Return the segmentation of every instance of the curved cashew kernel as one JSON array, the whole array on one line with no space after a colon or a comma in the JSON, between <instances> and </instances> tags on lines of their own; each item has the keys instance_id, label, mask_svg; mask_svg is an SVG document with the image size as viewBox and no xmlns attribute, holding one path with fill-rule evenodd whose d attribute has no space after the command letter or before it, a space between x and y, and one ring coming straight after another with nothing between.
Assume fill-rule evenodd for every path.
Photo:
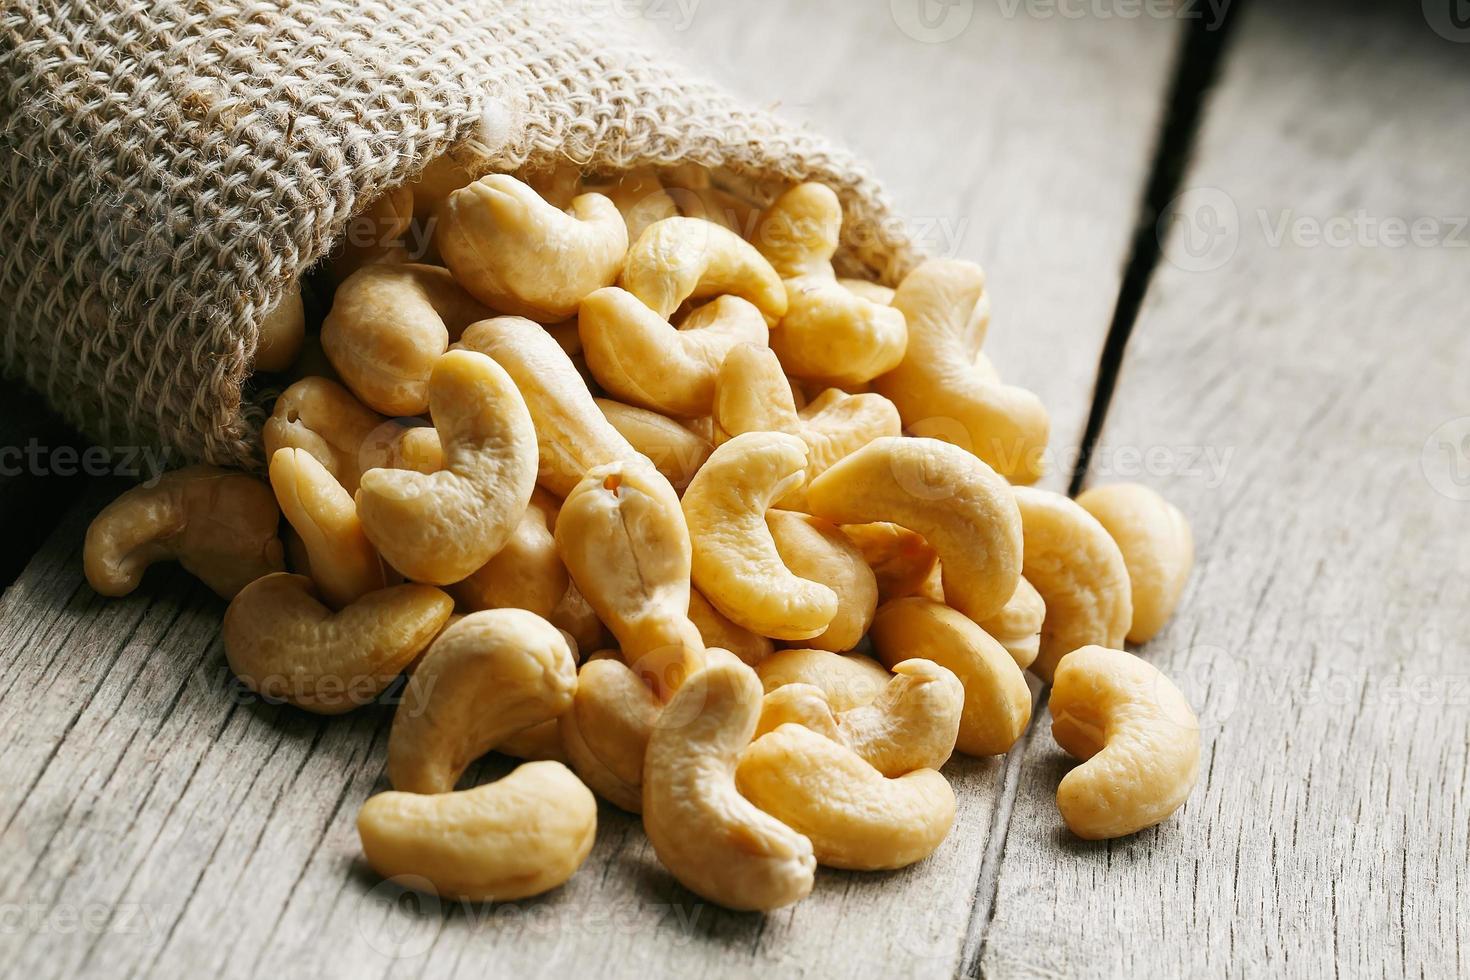
<instances>
[{"instance_id":1,"label":"curved cashew kernel","mask_svg":"<svg viewBox=\"0 0 1470 980\"><path fill-rule=\"evenodd\" d=\"M682 492L713 451L712 443L684 425L661 414L599 397L595 402L608 421L629 443L635 451L650 459L659 471L678 492Z\"/></svg>"},{"instance_id":2,"label":"curved cashew kernel","mask_svg":"<svg viewBox=\"0 0 1470 980\"><path fill-rule=\"evenodd\" d=\"M885 667L869 657L855 654L838 654L826 651L794 649L776 651L754 667L765 691L769 693L785 685L804 684L819 688L834 712L843 712L870 703L882 693L893 676Z\"/></svg>"},{"instance_id":3,"label":"curved cashew kernel","mask_svg":"<svg viewBox=\"0 0 1470 980\"><path fill-rule=\"evenodd\" d=\"M895 295L895 290L891 288L872 281L853 278L839 278L838 282L859 297L879 305L890 305Z\"/></svg>"},{"instance_id":4,"label":"curved cashew kernel","mask_svg":"<svg viewBox=\"0 0 1470 980\"><path fill-rule=\"evenodd\" d=\"M628 250L627 228L615 205L599 193L577 196L565 212L543 200L532 188L508 175L494 173L450 194L440 212L435 241L449 269L472 295L496 310L552 324L571 317L585 296L614 282Z\"/></svg>"},{"instance_id":5,"label":"curved cashew kernel","mask_svg":"<svg viewBox=\"0 0 1470 980\"><path fill-rule=\"evenodd\" d=\"M568 634L577 645L579 650L600 650L605 644L609 635L606 628L575 584L569 580L567 590L547 618L554 625Z\"/></svg>"},{"instance_id":6,"label":"curved cashew kernel","mask_svg":"<svg viewBox=\"0 0 1470 980\"><path fill-rule=\"evenodd\" d=\"M646 462L605 418L566 353L547 332L528 320L516 317L498 317L475 324L466 330L458 346L490 356L511 376L524 399L534 424L539 455L538 482L557 497L566 497L590 469L618 461Z\"/></svg>"},{"instance_id":7,"label":"curved cashew kernel","mask_svg":"<svg viewBox=\"0 0 1470 980\"><path fill-rule=\"evenodd\" d=\"M888 521L923 535L940 559L945 598L956 609L977 620L997 614L1016 590L1022 563L1021 517L1010 486L979 459L949 444L930 439L886 437L874 441L836 463L807 488L811 513L840 524Z\"/></svg>"},{"instance_id":8,"label":"curved cashew kernel","mask_svg":"<svg viewBox=\"0 0 1470 980\"><path fill-rule=\"evenodd\" d=\"M966 690L956 749L968 755L993 755L1006 753L1024 732L1030 719L1032 698L1023 673L1005 649L968 618L946 606L927 599L912 597L889 602L879 609L872 630L873 645L883 663L891 666L913 658L923 658L951 670L960 680Z\"/></svg>"},{"instance_id":9,"label":"curved cashew kernel","mask_svg":"<svg viewBox=\"0 0 1470 980\"><path fill-rule=\"evenodd\" d=\"M318 600L313 582L303 576L280 573L260 578L241 591L227 609L221 629L229 667L249 689L269 698L278 698L306 710L328 715L344 713L375 699L436 637L452 612L452 599L436 588L414 584L398 585L369 594L335 613Z\"/></svg>"},{"instance_id":10,"label":"curved cashew kernel","mask_svg":"<svg viewBox=\"0 0 1470 980\"><path fill-rule=\"evenodd\" d=\"M643 825L660 861L683 885L708 900L734 910L770 910L792 904L811 893L815 864L810 841L743 798L735 787L735 769L758 724L762 689L752 670L731 657L712 657L674 696L650 733L643 773Z\"/></svg>"},{"instance_id":11,"label":"curved cashew kernel","mask_svg":"<svg viewBox=\"0 0 1470 980\"><path fill-rule=\"evenodd\" d=\"M729 294L744 298L759 308L768 323L778 321L787 311L786 289L766 259L754 247L733 232L717 224L696 218L672 217L649 226L629 250L620 281L622 287L667 321L686 300Z\"/></svg>"},{"instance_id":12,"label":"curved cashew kernel","mask_svg":"<svg viewBox=\"0 0 1470 980\"><path fill-rule=\"evenodd\" d=\"M403 262L408 254L402 239L410 226L415 210L414 193L411 185L401 185L383 193L369 204L366 209L350 220L337 249L328 261L328 272L333 282L339 284L369 264Z\"/></svg>"},{"instance_id":13,"label":"curved cashew kernel","mask_svg":"<svg viewBox=\"0 0 1470 980\"><path fill-rule=\"evenodd\" d=\"M1198 720L1180 690L1156 668L1132 654L1089 645L1065 655L1057 668L1050 698L1053 737L1065 751L1084 762L1061 779L1056 802L1068 827L1081 838L1095 840L1124 836L1161 822L1183 804L1197 781L1200 749Z\"/></svg>"},{"instance_id":14,"label":"curved cashew kernel","mask_svg":"<svg viewBox=\"0 0 1470 980\"><path fill-rule=\"evenodd\" d=\"M818 864L850 870L885 870L906 867L932 854L947 835L955 820L955 797L947 780L934 769L919 769L890 780L847 747L799 725L785 725L755 740L741 755L735 780L740 793L762 810L809 839Z\"/></svg>"},{"instance_id":15,"label":"curved cashew kernel","mask_svg":"<svg viewBox=\"0 0 1470 980\"><path fill-rule=\"evenodd\" d=\"M739 626L725 617L702 595L695 589L690 590L689 618L696 626L706 647L722 649L730 652L747 665L754 666L772 654L775 646L770 639Z\"/></svg>"},{"instance_id":16,"label":"curved cashew kernel","mask_svg":"<svg viewBox=\"0 0 1470 980\"><path fill-rule=\"evenodd\" d=\"M1137 483L1121 483L1092 488L1077 497L1076 502L1099 521L1118 545L1127 568L1131 587L1133 614L1127 640L1133 643L1145 643L1159 632L1174 612L1192 569L1194 552L1192 532L1184 515L1155 491Z\"/></svg>"},{"instance_id":17,"label":"curved cashew kernel","mask_svg":"<svg viewBox=\"0 0 1470 980\"><path fill-rule=\"evenodd\" d=\"M275 306L258 323L258 342L255 353L254 366L256 371L277 372L286 370L295 362L303 347L305 336L305 313L300 289L299 285L287 291Z\"/></svg>"},{"instance_id":18,"label":"curved cashew kernel","mask_svg":"<svg viewBox=\"0 0 1470 980\"><path fill-rule=\"evenodd\" d=\"M564 501L555 529L556 545L569 574L600 619L616 636L624 659L663 700L697 668L705 646L697 629L689 619L691 547L677 496L667 482L646 462L634 464L619 462L593 468Z\"/></svg>"},{"instance_id":19,"label":"curved cashew kernel","mask_svg":"<svg viewBox=\"0 0 1470 980\"><path fill-rule=\"evenodd\" d=\"M714 401L716 374L729 351L742 344L766 345L768 330L760 310L739 296L722 296L690 313L677 328L630 293L614 286L595 292L582 301L577 323L589 369L602 387L615 396L635 405L675 416L694 417L708 414Z\"/></svg>"},{"instance_id":20,"label":"curved cashew kernel","mask_svg":"<svg viewBox=\"0 0 1470 980\"><path fill-rule=\"evenodd\" d=\"M876 578L857 548L835 525L810 515L782 510L769 510L766 515L766 523L781 560L793 575L828 586L838 598L837 612L825 631L804 641L808 648L843 652L854 648L867 632L877 607L878 593Z\"/></svg>"},{"instance_id":21,"label":"curved cashew kernel","mask_svg":"<svg viewBox=\"0 0 1470 980\"><path fill-rule=\"evenodd\" d=\"M282 511L306 550L309 571L328 606L338 609L388 585L388 575L377 552L364 532L351 496L316 458L304 450L285 448L272 455L269 464L269 478Z\"/></svg>"},{"instance_id":22,"label":"curved cashew kernel","mask_svg":"<svg viewBox=\"0 0 1470 980\"><path fill-rule=\"evenodd\" d=\"M838 247L843 215L836 193L819 183L802 183L784 192L764 212L754 234L755 244L783 279L789 300L787 313L771 334L770 344L787 372L797 377L822 379L835 384L861 384L898 367L904 357L909 335L903 312L885 303L875 303L838 283L831 261Z\"/></svg>"},{"instance_id":23,"label":"curved cashew kernel","mask_svg":"<svg viewBox=\"0 0 1470 980\"><path fill-rule=\"evenodd\" d=\"M1083 646L1098 645L1113 649L1121 648L1133 620L1131 590L1127 568L1119 547L1098 520L1072 500L1058 493L1017 487L1015 495L1024 526L1025 552L1024 574L1044 600L1045 612L1038 656L1028 669L1048 682L1059 660L1068 653Z\"/></svg>"},{"instance_id":24,"label":"curved cashew kernel","mask_svg":"<svg viewBox=\"0 0 1470 980\"><path fill-rule=\"evenodd\" d=\"M986 383L973 366L988 324L989 308L983 271L971 263L936 259L924 263L908 275L899 288L892 305L904 314L908 327L908 348L902 364L874 381L874 389L894 401L909 432L954 443L973 453L1010 480L1029 484L1042 476L1050 422L1044 407L1032 392L1013 386Z\"/></svg>"},{"instance_id":25,"label":"curved cashew kernel","mask_svg":"<svg viewBox=\"0 0 1470 980\"><path fill-rule=\"evenodd\" d=\"M807 451L801 439L781 433L752 432L738 436L717 449L691 482L682 501L693 550L693 581L700 591L724 616L741 626L768 637L798 641L822 634L838 612L839 597L826 585L798 577L783 563L764 516L774 501L803 485Z\"/></svg>"},{"instance_id":26,"label":"curved cashew kernel","mask_svg":"<svg viewBox=\"0 0 1470 980\"><path fill-rule=\"evenodd\" d=\"M563 745L559 727L559 719L551 719L514 734L500 742L495 750L501 754L526 761L554 761L570 767L571 763Z\"/></svg>"},{"instance_id":27,"label":"curved cashew kernel","mask_svg":"<svg viewBox=\"0 0 1470 980\"><path fill-rule=\"evenodd\" d=\"M410 579L435 584L457 583L483 566L508 540L530 500L536 477L536 439L528 409L508 374L490 358L468 351L454 351L444 354L435 365L429 384L430 409L443 446L445 469L431 474L382 468L364 473L355 499L363 528L384 559Z\"/></svg>"},{"instance_id":28,"label":"curved cashew kernel","mask_svg":"<svg viewBox=\"0 0 1470 980\"><path fill-rule=\"evenodd\" d=\"M757 738L787 723L800 724L848 747L885 776L892 777L919 769L940 769L956 747L964 700L964 687L951 671L929 661L916 659L897 663L888 685L873 702L840 713L834 712L821 688L805 684L787 684L765 694Z\"/></svg>"},{"instance_id":29,"label":"curved cashew kernel","mask_svg":"<svg viewBox=\"0 0 1470 980\"><path fill-rule=\"evenodd\" d=\"M389 791L370 797L358 815L357 827L368 863L384 878L426 879L434 893L446 898L474 901L507 901L541 894L566 882L585 860L595 839L597 806L593 795L569 769L557 762L529 762L499 781L461 792L427 795Z\"/></svg>"},{"instance_id":30,"label":"curved cashew kernel","mask_svg":"<svg viewBox=\"0 0 1470 980\"><path fill-rule=\"evenodd\" d=\"M621 659L590 659L581 667L572 706L558 721L562 743L574 771L599 795L612 804L630 813L642 813L643 766L650 734L663 706L656 695Z\"/></svg>"},{"instance_id":31,"label":"curved cashew kernel","mask_svg":"<svg viewBox=\"0 0 1470 980\"><path fill-rule=\"evenodd\" d=\"M636 242L643 232L655 222L679 215L679 209L674 199L664 187L656 172L646 167L625 173L609 184L596 186L592 188L608 197L623 216L627 229L629 243Z\"/></svg>"},{"instance_id":32,"label":"curved cashew kernel","mask_svg":"<svg viewBox=\"0 0 1470 980\"><path fill-rule=\"evenodd\" d=\"M570 580L557 550L551 529L558 504L537 487L526 510L505 545L484 565L462 581L448 588L462 608L473 610L509 608L526 610L548 619L565 597Z\"/></svg>"},{"instance_id":33,"label":"curved cashew kernel","mask_svg":"<svg viewBox=\"0 0 1470 980\"><path fill-rule=\"evenodd\" d=\"M845 524L841 530L857 547L875 574L880 602L919 594L937 568L938 556L922 535L891 523Z\"/></svg>"},{"instance_id":34,"label":"curved cashew kernel","mask_svg":"<svg viewBox=\"0 0 1470 980\"><path fill-rule=\"evenodd\" d=\"M284 549L278 534L280 514L269 487L253 477L210 466L192 466L166 473L155 482L129 489L97 514L87 530L83 553L85 575L93 590L104 596L124 596L136 590L148 565L164 560L175 560L223 598L230 599L253 580L284 569Z\"/></svg>"},{"instance_id":35,"label":"curved cashew kernel","mask_svg":"<svg viewBox=\"0 0 1470 980\"><path fill-rule=\"evenodd\" d=\"M537 615L520 609L497 609L470 614L441 633L414 670L395 713L388 748L387 775L396 790L428 794L451 792L468 765L514 734L562 715L571 705L577 682L576 666L566 640L556 628Z\"/></svg>"},{"instance_id":36,"label":"curved cashew kernel","mask_svg":"<svg viewBox=\"0 0 1470 980\"><path fill-rule=\"evenodd\" d=\"M337 287L331 310L322 324L321 341L327 356L348 387L366 405L391 417L422 415L429 405L428 389L431 372L450 341L468 325L492 314L458 286L445 268L422 265L367 265Z\"/></svg>"},{"instance_id":37,"label":"curved cashew kernel","mask_svg":"<svg viewBox=\"0 0 1470 980\"><path fill-rule=\"evenodd\" d=\"M342 385L322 377L307 377L291 385L277 398L270 417L263 425L262 436L267 460L285 447L305 450L327 469L349 493L356 493L362 471L383 464L387 457L373 444L377 435L389 438L385 419L365 406Z\"/></svg>"},{"instance_id":38,"label":"curved cashew kernel","mask_svg":"<svg viewBox=\"0 0 1470 980\"><path fill-rule=\"evenodd\" d=\"M1035 662L1040 650L1041 635L1046 613L1046 605L1040 594L1024 576L1019 580L1015 593L998 614L979 622L980 627L1007 650L1021 669L1027 669Z\"/></svg>"}]
</instances>

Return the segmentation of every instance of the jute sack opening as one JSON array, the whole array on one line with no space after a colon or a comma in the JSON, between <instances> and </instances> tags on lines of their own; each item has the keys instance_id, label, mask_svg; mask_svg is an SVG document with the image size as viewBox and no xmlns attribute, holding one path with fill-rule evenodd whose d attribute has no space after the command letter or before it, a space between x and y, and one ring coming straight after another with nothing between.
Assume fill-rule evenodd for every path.
<instances>
[{"instance_id":1,"label":"jute sack opening","mask_svg":"<svg viewBox=\"0 0 1470 980\"><path fill-rule=\"evenodd\" d=\"M444 0L193 0L10 0L0 17L0 110L5 138L0 170L0 292L4 371L36 387L72 423L104 445L163 447L173 464L200 460L255 469L266 398L247 387L260 319L307 269L329 252L356 212L445 152L476 174L568 160L600 170L691 162L726 170L766 195L791 180L820 179L842 196L848 217L841 263L845 271L891 281L912 262L911 249L875 180L846 151L744 105L672 64L671 54L640 50L605 4Z\"/></svg>"}]
</instances>

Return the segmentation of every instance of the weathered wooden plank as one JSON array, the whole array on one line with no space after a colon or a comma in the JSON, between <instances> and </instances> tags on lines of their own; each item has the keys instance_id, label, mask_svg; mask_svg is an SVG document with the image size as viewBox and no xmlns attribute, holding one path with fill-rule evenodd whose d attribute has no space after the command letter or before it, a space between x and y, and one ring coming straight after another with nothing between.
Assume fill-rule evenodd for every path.
<instances>
[{"instance_id":1,"label":"weathered wooden plank","mask_svg":"<svg viewBox=\"0 0 1470 980\"><path fill-rule=\"evenodd\" d=\"M1470 50L1437 36L1412 7L1307 3L1247 7L1210 106L1184 199L1127 357L1092 479L1141 478L1172 497L1194 521L1200 561L1176 622L1142 653L1178 681L1200 712L1204 735L1201 781L1188 805L1162 827L1107 845L1073 841L1062 826L1052 796L1069 764L1043 724L1032 730L979 969L987 976L1464 976L1470 887L1470 677L1464 640L1470 623L1470 554L1463 545L1470 516L1470 392L1465 286L1470 280L1470 193L1462 173L1470 142L1463 123Z\"/></svg>"},{"instance_id":2,"label":"weathered wooden plank","mask_svg":"<svg viewBox=\"0 0 1470 980\"><path fill-rule=\"evenodd\" d=\"M24 906L36 927L0 933L0 950L23 975L198 973L542 975L745 974L950 975L959 967L980 865L1001 793L1001 761L956 760L948 769L960 801L958 827L935 858L892 875L821 874L816 896L796 908L766 917L729 914L698 901L661 871L635 820L604 807L595 853L569 885L542 899L489 909L449 907L384 889L361 863L353 820L380 780L389 710L374 708L329 722L241 698L226 675L217 635L221 604L177 572L155 573L136 597L104 603L81 583L79 537L100 496L77 509L0 604L0 655L11 668L12 683L0 696L0 737L8 744L0 812L13 861L0 868L0 901ZM689 30L671 38L736 86L771 94L872 157L917 220L953 238L932 244L988 263L996 289L995 351L1006 374L1049 397L1062 445L1080 431L1148 160L1178 25L1162 20L1036 20L977 4L972 24L949 42L928 45L905 34L884 8L830 2L795 6L705 2Z\"/></svg>"}]
</instances>

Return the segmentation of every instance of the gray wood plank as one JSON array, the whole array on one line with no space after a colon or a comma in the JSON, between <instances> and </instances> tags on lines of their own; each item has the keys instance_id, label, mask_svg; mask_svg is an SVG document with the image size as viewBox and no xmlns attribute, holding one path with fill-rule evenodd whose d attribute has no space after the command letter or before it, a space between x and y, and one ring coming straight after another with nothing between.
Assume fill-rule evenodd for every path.
<instances>
[{"instance_id":1,"label":"gray wood plank","mask_svg":"<svg viewBox=\"0 0 1470 980\"><path fill-rule=\"evenodd\" d=\"M22 906L32 926L0 933L0 960L18 975L275 974L288 975L741 975L753 969L780 975L949 976L960 966L978 875L1003 794L1003 760L956 760L948 769L960 801L957 827L936 856L913 868L886 876L822 872L815 896L793 909L765 917L731 914L699 902L660 869L635 820L604 807L594 855L569 885L540 899L493 908L447 906L382 888L361 862L353 820L380 780L389 711L371 708L331 722L241 698L226 674L216 629L223 605L177 572L154 573L134 598L103 602L82 584L78 550L86 520L103 501L99 495L78 507L0 604L0 657L11 666L11 683L0 695L0 739L7 745L0 817L12 860L0 867L0 905ZM775 98L870 155L917 220L959 231L953 251L987 263L997 294L993 348L1005 373L1048 397L1063 445L1081 430L1156 128L1179 25L1158 19L1036 20L977 4L972 24L949 42L928 45L901 32L884 5L706 2L689 29L670 39L738 87Z\"/></svg>"},{"instance_id":2,"label":"gray wood plank","mask_svg":"<svg viewBox=\"0 0 1470 980\"><path fill-rule=\"evenodd\" d=\"M1470 421L1470 341L1465 322L1470 265L1464 110L1470 86L1470 49L1437 36L1412 6L1308 3L1247 7L1205 121L1185 200L1132 340L1091 479L1141 478L1174 499L1194 521L1199 562L1176 621L1141 653L1178 681L1200 713L1204 735L1201 782L1187 805L1163 826L1115 843L1088 844L1069 838L1054 807L1055 785L1071 765L1042 724L1032 730L979 967L985 976L1465 976L1470 918L1470 670L1465 640L1470 623ZM1421 221L1422 242L1400 244L1390 220ZM1276 241L1280 221L1305 222ZM1339 240L1313 242L1317 225Z\"/></svg>"}]
</instances>

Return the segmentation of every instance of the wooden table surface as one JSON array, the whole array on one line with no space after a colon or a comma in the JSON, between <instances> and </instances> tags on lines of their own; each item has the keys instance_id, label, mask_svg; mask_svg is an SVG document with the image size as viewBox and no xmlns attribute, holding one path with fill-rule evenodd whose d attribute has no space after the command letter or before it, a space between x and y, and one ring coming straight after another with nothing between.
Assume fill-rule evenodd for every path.
<instances>
[{"instance_id":1,"label":"wooden table surface","mask_svg":"<svg viewBox=\"0 0 1470 980\"><path fill-rule=\"evenodd\" d=\"M362 862L353 822L363 799L382 786L387 709L327 720L241 698L229 680L217 633L223 604L177 569L159 569L127 600L101 600L81 578L79 544L89 518L123 483L66 476L73 438L23 395L5 395L0 446L39 448L30 457L0 454L0 512L9 541L0 611L0 829L0 972L16 976L939 977L1470 976L1470 410L1470 35L1435 4L1236 3L1219 31L1213 3L843 0L787 4L708 0L643 5L651 28L696 67L853 145L884 176L927 247L986 265L996 312L989 347L1003 374L1046 398L1054 418L1052 488L1129 478L1155 486L1185 509L1196 531L1198 564L1174 623L1140 652L1174 678L1201 714L1202 779L1185 808L1160 827L1110 843L1080 843L1063 829L1052 796L1069 763L1050 737L1043 689L1031 730L1007 758L949 763L960 809L955 830L931 859L890 875L821 871L811 899L770 916L723 912L680 888L658 865L635 819L603 806L593 856L567 886L535 900L490 907L432 901L381 885Z\"/></svg>"}]
</instances>

